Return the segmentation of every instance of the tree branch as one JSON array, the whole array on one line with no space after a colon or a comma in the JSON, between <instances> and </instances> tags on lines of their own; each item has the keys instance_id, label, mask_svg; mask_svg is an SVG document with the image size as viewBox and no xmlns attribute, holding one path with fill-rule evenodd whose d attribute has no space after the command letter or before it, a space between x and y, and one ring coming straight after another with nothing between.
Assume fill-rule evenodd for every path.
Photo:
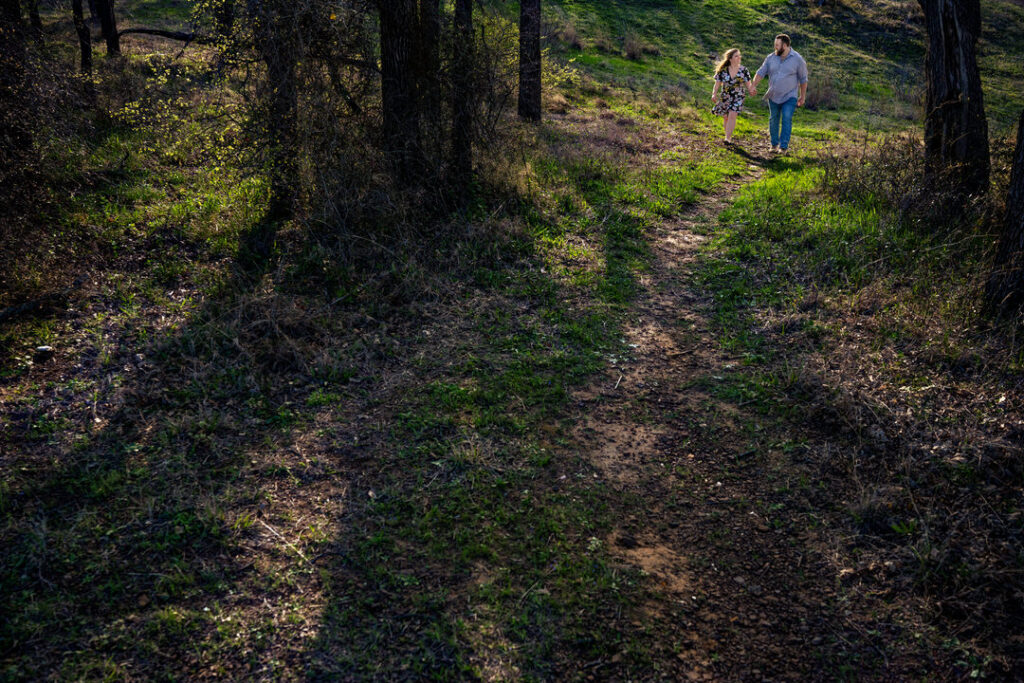
<instances>
[{"instance_id":1,"label":"tree branch","mask_svg":"<svg viewBox=\"0 0 1024 683\"><path fill-rule=\"evenodd\" d=\"M201 44L206 44L214 42L211 38L200 34L175 31L170 31L158 29L137 28L123 29L117 33L119 37L129 34L139 34L152 35L190 43L195 42Z\"/></svg>"}]
</instances>

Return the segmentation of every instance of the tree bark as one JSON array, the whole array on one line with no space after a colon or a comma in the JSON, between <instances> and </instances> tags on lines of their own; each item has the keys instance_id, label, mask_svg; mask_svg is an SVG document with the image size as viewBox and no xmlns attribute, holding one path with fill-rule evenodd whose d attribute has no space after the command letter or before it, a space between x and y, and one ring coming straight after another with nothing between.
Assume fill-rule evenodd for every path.
<instances>
[{"instance_id":1,"label":"tree bark","mask_svg":"<svg viewBox=\"0 0 1024 683\"><path fill-rule=\"evenodd\" d=\"M28 9L33 36L40 45L43 41L43 26L39 12L39 0L29 0L28 5Z\"/></svg>"},{"instance_id":2,"label":"tree bark","mask_svg":"<svg viewBox=\"0 0 1024 683\"><path fill-rule=\"evenodd\" d=\"M417 60L417 77L420 87L423 114L429 121L439 121L441 115L440 72L440 51L441 21L439 0L420 0L419 17L419 56Z\"/></svg>"},{"instance_id":3,"label":"tree bark","mask_svg":"<svg viewBox=\"0 0 1024 683\"><path fill-rule=\"evenodd\" d=\"M536 122L541 120L541 46L540 41L541 7L540 0L520 0L520 29L518 114L523 119Z\"/></svg>"},{"instance_id":4,"label":"tree bark","mask_svg":"<svg viewBox=\"0 0 1024 683\"><path fill-rule=\"evenodd\" d=\"M27 107L29 87L26 68L27 55L19 0L0 0L0 161L6 164L16 161L31 148L32 142ZM8 169L0 170L0 177L7 175ZM16 170L17 164L10 171Z\"/></svg>"},{"instance_id":5,"label":"tree bark","mask_svg":"<svg viewBox=\"0 0 1024 683\"><path fill-rule=\"evenodd\" d=\"M151 35L189 43L195 42L200 44L204 44L212 42L210 38L193 32L172 31L160 29L134 28L119 30L119 37L136 34L147 35Z\"/></svg>"},{"instance_id":6,"label":"tree bark","mask_svg":"<svg viewBox=\"0 0 1024 683\"><path fill-rule=\"evenodd\" d=\"M1003 230L993 269L989 279L986 293L991 307L997 311L1015 311L1024 303L1024 111L1022 111L1018 124L1016 147L1011 173L1010 185L1006 202L1006 211L1003 223Z\"/></svg>"},{"instance_id":7,"label":"tree bark","mask_svg":"<svg viewBox=\"0 0 1024 683\"><path fill-rule=\"evenodd\" d=\"M76 32L78 37L80 49L80 69L83 74L91 74L92 70L92 56L91 33L84 19L83 5L81 0L73 0L72 6L73 12L73 20Z\"/></svg>"},{"instance_id":8,"label":"tree bark","mask_svg":"<svg viewBox=\"0 0 1024 683\"><path fill-rule=\"evenodd\" d=\"M269 217L272 221L283 220L292 215L297 194L298 160L297 110L298 104L297 70L299 54L298 29L292 3L287 0L250 0L255 20L255 34L258 52L267 69L267 124L270 135L270 183L271 197Z\"/></svg>"},{"instance_id":9,"label":"tree bark","mask_svg":"<svg viewBox=\"0 0 1024 683\"><path fill-rule=\"evenodd\" d=\"M121 52L119 37L116 24L116 18L113 5L113 0L96 0L96 6L101 25L101 32L106 42L108 57L120 56Z\"/></svg>"},{"instance_id":10,"label":"tree bark","mask_svg":"<svg viewBox=\"0 0 1024 683\"><path fill-rule=\"evenodd\" d=\"M472 18L472 0L455 0L455 34L453 43L452 78L453 87L452 100L452 151L453 181L456 192L460 194L460 203L465 197L472 175L472 130L473 122L472 99L472 77L474 46L474 36Z\"/></svg>"},{"instance_id":11,"label":"tree bark","mask_svg":"<svg viewBox=\"0 0 1024 683\"><path fill-rule=\"evenodd\" d=\"M231 35L234 29L235 15L235 5L234 0L223 0L217 7L215 13L215 18L218 35L223 37L227 37Z\"/></svg>"},{"instance_id":12,"label":"tree bark","mask_svg":"<svg viewBox=\"0 0 1024 683\"><path fill-rule=\"evenodd\" d=\"M981 32L980 0L918 0L924 12L929 41L926 59L926 80L925 151L926 173L932 184L946 183L953 178L959 190L967 194L979 194L988 190L990 168L987 121L985 117L980 75L976 58L976 44Z\"/></svg>"},{"instance_id":13,"label":"tree bark","mask_svg":"<svg viewBox=\"0 0 1024 683\"><path fill-rule=\"evenodd\" d=\"M416 0L379 0L380 26L382 110L384 142L386 150L390 155L400 176L407 178L413 175L421 155L419 130L420 126L419 106L413 60L415 54L413 41L417 35L418 14Z\"/></svg>"}]
</instances>

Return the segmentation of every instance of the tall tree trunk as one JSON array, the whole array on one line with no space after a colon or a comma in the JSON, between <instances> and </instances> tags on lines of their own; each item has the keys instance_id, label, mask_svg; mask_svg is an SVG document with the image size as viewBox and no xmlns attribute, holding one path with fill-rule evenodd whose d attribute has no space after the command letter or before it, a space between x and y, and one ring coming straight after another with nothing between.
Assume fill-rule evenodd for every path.
<instances>
[{"instance_id":1,"label":"tall tree trunk","mask_svg":"<svg viewBox=\"0 0 1024 683\"><path fill-rule=\"evenodd\" d=\"M39 12L39 0L28 0L28 9L33 36L36 41L41 44L43 41L43 26Z\"/></svg>"},{"instance_id":2,"label":"tall tree trunk","mask_svg":"<svg viewBox=\"0 0 1024 683\"><path fill-rule=\"evenodd\" d=\"M440 0L420 0L419 17L420 30L419 39L417 79L420 86L423 115L430 121L436 122L440 120L440 41L441 29Z\"/></svg>"},{"instance_id":3,"label":"tall tree trunk","mask_svg":"<svg viewBox=\"0 0 1024 683\"><path fill-rule=\"evenodd\" d=\"M293 4L288 0L249 0L253 9L257 49L267 69L267 124L270 134L271 157L270 179L271 201L269 215L272 221L282 220L292 215L297 194L298 156L297 111L298 107L297 70L299 55L298 27Z\"/></svg>"},{"instance_id":4,"label":"tall tree trunk","mask_svg":"<svg viewBox=\"0 0 1024 683\"><path fill-rule=\"evenodd\" d=\"M84 19L83 7L82 0L73 0L72 6L73 12L73 21L79 41L80 49L80 68L82 73L91 74L92 70L92 57L91 34L89 28Z\"/></svg>"},{"instance_id":5,"label":"tall tree trunk","mask_svg":"<svg viewBox=\"0 0 1024 683\"><path fill-rule=\"evenodd\" d=\"M96 5L96 0L88 0L88 5L90 13L90 22L94 24L99 23L99 12Z\"/></svg>"},{"instance_id":6,"label":"tall tree trunk","mask_svg":"<svg viewBox=\"0 0 1024 683\"><path fill-rule=\"evenodd\" d=\"M472 0L455 0L455 34L453 42L452 78L453 85L452 102L452 149L453 181L456 192L464 199L472 176L472 128L473 124L472 95L472 79L474 44L474 36L472 18Z\"/></svg>"},{"instance_id":7,"label":"tall tree trunk","mask_svg":"<svg viewBox=\"0 0 1024 683\"><path fill-rule=\"evenodd\" d=\"M31 148L32 141L27 108L29 86L26 67L27 57L19 0L0 0L0 159L5 165L17 160ZM7 169L3 169L0 176L7 176Z\"/></svg>"},{"instance_id":8,"label":"tall tree trunk","mask_svg":"<svg viewBox=\"0 0 1024 683\"><path fill-rule=\"evenodd\" d=\"M107 46L107 53L108 57L120 56L121 52L115 14L113 4L114 0L96 0L96 6L101 25L101 31Z\"/></svg>"},{"instance_id":9,"label":"tall tree trunk","mask_svg":"<svg viewBox=\"0 0 1024 683\"><path fill-rule=\"evenodd\" d=\"M991 307L998 311L1013 311L1024 303L1024 111L1022 111L1018 124L1018 132L1003 226L1003 231L993 270L988 282L987 294Z\"/></svg>"},{"instance_id":10,"label":"tall tree trunk","mask_svg":"<svg viewBox=\"0 0 1024 683\"><path fill-rule=\"evenodd\" d=\"M959 189L968 194L982 193L988 190L990 166L987 122L984 111L981 81L976 58L976 44L981 32L980 0L918 0L924 12L929 42L926 60L927 90L926 95L925 142L926 172L932 182L947 182L953 176ZM948 174L952 167L958 168L955 176Z\"/></svg>"},{"instance_id":11,"label":"tall tree trunk","mask_svg":"<svg viewBox=\"0 0 1024 683\"><path fill-rule=\"evenodd\" d=\"M215 15L216 29L219 35L223 37L227 37L231 35L234 29L235 15L235 4L234 0L222 0L215 10Z\"/></svg>"},{"instance_id":12,"label":"tall tree trunk","mask_svg":"<svg viewBox=\"0 0 1024 683\"><path fill-rule=\"evenodd\" d=\"M540 0L521 0L520 7L519 91L518 106L518 113L521 118L531 121L541 121L541 46L540 42L541 8Z\"/></svg>"},{"instance_id":13,"label":"tall tree trunk","mask_svg":"<svg viewBox=\"0 0 1024 683\"><path fill-rule=\"evenodd\" d=\"M416 0L379 0L380 21L381 77L384 143L388 152L392 157L399 175L406 178L412 176L421 156L419 132L420 122L414 64L414 41L419 33L417 29L418 19Z\"/></svg>"}]
</instances>

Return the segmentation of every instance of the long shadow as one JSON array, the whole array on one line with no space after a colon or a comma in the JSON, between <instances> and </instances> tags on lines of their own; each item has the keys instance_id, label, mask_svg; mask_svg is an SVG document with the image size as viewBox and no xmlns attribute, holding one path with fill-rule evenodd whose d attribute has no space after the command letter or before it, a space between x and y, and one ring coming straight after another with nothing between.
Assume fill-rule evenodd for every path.
<instances>
[{"instance_id":1,"label":"long shadow","mask_svg":"<svg viewBox=\"0 0 1024 683\"><path fill-rule=\"evenodd\" d=\"M703 385L719 397L778 424L778 439L801 440L784 459L786 469L817 485L786 491L785 508L803 514L826 514L846 543L838 558L844 564L888 563L888 571L854 576L849 606L862 627L842 636L852 645L883 656L873 666L878 675L899 675L902 670L887 668L896 656L903 667L917 659L915 674L956 671L962 677L988 656L978 670L1012 678L1019 676L1024 660L1019 644L1005 637L1021 619L1021 604L1013 598L1021 583L1005 577L1020 560L1006 549L1019 546L1020 528L1006 522L1024 479L1019 462L1020 432L994 430L991 417L964 414L963 405L938 386L954 386L963 393L973 383L1008 387L1015 379L987 375L979 356L942 357L914 324L871 309L817 314L818 298L806 299L770 328L752 324L755 315L763 322L761 307L787 308L772 298L793 285L813 286L816 276L791 266L776 271L776 256L736 248L764 237L764 226L731 240L733 262L708 266L702 283L715 294L713 306L724 343L751 359L748 366L709 380ZM900 356L901 391L886 390L886 380L851 376L849 355L872 345L875 353ZM890 606L901 617L883 628L866 620L876 595L902 596ZM855 334L829 345L833 324L845 329L878 326L892 331L873 340ZM899 624L923 622L938 635L911 646ZM845 369L824 378L805 368L837 365L821 362L824 355ZM843 666L842 646L833 649L826 663L837 671ZM842 281L843 274L818 273L823 290ZM963 644L959 655L938 643L954 634ZM792 242L781 250L794 252L798 263L803 247ZM918 382L928 388L920 395L906 389ZM982 347L1001 343L991 338L977 342ZM852 362L854 368L871 367L870 363ZM872 258L867 246L858 259ZM752 449L747 466L758 460ZM771 292L759 287L772 280ZM910 269L910 281L920 274Z\"/></svg>"},{"instance_id":2,"label":"long shadow","mask_svg":"<svg viewBox=\"0 0 1024 683\"><path fill-rule=\"evenodd\" d=\"M367 422L388 424L339 517L334 542L318 562L326 577L325 603L317 639L305 649L303 660L308 680L366 679L561 678L589 674L588 668L631 653L604 673L655 677L660 665L649 654L664 649L655 634L622 621L646 591L639 575L614 565L598 548L626 505L644 506L594 478L592 462L567 442L563 427L572 388L587 383L622 347L620 320L609 309L624 312L640 290L639 275L651 261L649 221L621 206L615 190L627 177L616 165L573 154L554 173L595 212L585 223L604 265L586 303L566 295L564 282L535 266L541 238L560 238L564 229L528 208L523 211L534 229L510 253L509 244L473 245L479 252L469 261L488 264L452 276L467 280L485 305L475 304L471 324L425 320L417 339L404 340L404 358L422 358L405 369L404 387L361 408ZM561 141L568 148L583 149L584 131ZM776 163L748 154L747 158L761 166Z\"/></svg>"},{"instance_id":3,"label":"long shadow","mask_svg":"<svg viewBox=\"0 0 1024 683\"><path fill-rule=\"evenodd\" d=\"M614 495L605 485L579 473L590 468L585 458L552 459L569 393L604 365L603 356L621 342L603 309L626 304L638 289L637 272L647 254L643 221L612 207L611 185L618 175L600 163L570 172L575 191L600 210L594 237L606 261L591 302L569 301L554 276L535 267L540 236L560 231L543 216L524 211L535 230L516 245L475 243L477 267L454 277L468 277L484 305L459 341L448 340L457 354L422 363L407 382L416 390L388 408L389 435L374 456L374 473L366 473L339 521L336 546L321 565L331 577L319 636L305 653L309 680L510 677L559 677L618 649L626 638L617 619L629 594L616 588L622 573L598 555L587 555L583 529L598 537L606 526ZM427 324L429 339L442 337L445 324ZM431 351L430 341L410 344L405 352ZM382 411L370 409L371 421Z\"/></svg>"},{"instance_id":4,"label":"long shadow","mask_svg":"<svg viewBox=\"0 0 1024 683\"><path fill-rule=\"evenodd\" d=\"M39 408L4 407L1 457L5 470L0 496L2 556L0 560L0 658L5 676L15 680L125 676L164 679L197 676L206 666L220 666L215 654L222 626L211 616L261 580L245 545L271 527L273 508L261 518L260 492L287 474L274 464L274 451L288 447L301 423L290 408L314 383L297 357L276 346L282 317L278 302L254 289L272 262L243 252L226 280L205 293L205 301L181 322L162 330L150 320L129 318L123 327L99 327L96 344L86 344L60 368L36 367L24 379L51 387L39 391ZM87 311L98 316L118 317L118 302L98 300ZM251 642L249 661L268 660L267 647ZM264 236L268 227L258 223L250 233Z\"/></svg>"}]
</instances>

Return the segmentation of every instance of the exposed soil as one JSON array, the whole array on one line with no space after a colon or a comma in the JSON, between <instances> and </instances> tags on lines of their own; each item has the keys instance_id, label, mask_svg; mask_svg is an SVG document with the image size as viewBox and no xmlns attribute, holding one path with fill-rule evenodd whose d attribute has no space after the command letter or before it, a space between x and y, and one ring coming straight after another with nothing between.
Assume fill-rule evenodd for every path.
<instances>
[{"instance_id":1,"label":"exposed soil","mask_svg":"<svg viewBox=\"0 0 1024 683\"><path fill-rule=\"evenodd\" d=\"M710 336L705 295L689 286L687 276L704 237L693 230L699 223L715 218L739 185L761 175L758 164L750 164L750 176L720 187L680 220L664 223L652 238L654 262L641 294L633 304L626 335L635 352L632 359L610 368L596 383L577 394L575 445L630 500L642 499L647 505L617 511L622 524L605 539L613 555L650 575L650 598L631 617L634 627L657 630L663 649L661 661L671 663L666 675L682 680L798 680L833 676L844 670L861 676L901 678L921 665L904 627L889 622L887 605L864 594L852 601L843 584L850 570L843 568L844 559L827 527L828 501L814 501L815 489L794 493L796 479L816 479L814 468L778 453L750 450L750 427L763 418L715 399L694 384L736 364ZM813 444L806 451L809 460L830 455Z\"/></svg>"},{"instance_id":2,"label":"exposed soil","mask_svg":"<svg viewBox=\"0 0 1024 683\"><path fill-rule=\"evenodd\" d=\"M715 338L709 295L695 288L691 277L706 234L742 184L758 179L768 161L760 150L738 148L748 161L746 176L728 182L649 235L652 258L622 327L632 354L611 363L591 384L577 391L559 422L574 424L555 463L585 459L614 492L607 499L616 526L598 541L620 564L646 573L642 601L592 627L654 648L639 665L627 652L584 663L562 649L540 655L556 677L627 680L653 670L666 680L893 680L967 677L962 649L943 648L922 592L913 590L890 547L867 548L850 528L849 508L858 491L875 496L859 502L877 537L893 534L890 518L867 514L905 496L886 481L851 483L864 445L883 451L899 444L874 421L853 435L819 383L807 390L823 403L817 424L782 423L706 389L742 363ZM423 481L402 479L401 460L387 454L391 424L407 397L448 371L438 348L455 357L480 334L466 315L454 321L444 302L419 302L420 315L395 323L351 313L345 338L363 367L343 393L318 407L309 424L296 430L231 422L239 397L167 404L166 389L190 377L202 385L218 364L229 366L243 350L252 363L284 364L268 405L304 404L311 397L305 371L288 374L289 355L279 352L293 330L309 347L295 365L320 363L335 342L326 331L306 328L306 314L296 301L275 293L256 293L224 306L236 346L212 353L205 367L186 353L155 364L122 328L104 327L101 336L119 339L110 367L123 367L123 383L112 389L78 319L116 308L84 290L56 359L32 369L29 379L41 387L78 377L97 380L100 400L44 389L35 407L10 413L8 433L26 441L0 445L0 460L21 478L42 480L61 458L102 461L111 445L145 440L159 419L187 426L227 414L225 426L198 447L203 471L229 452L244 452L243 460L176 498L182 509L210 507L233 533L232 542L189 551L183 556L233 589L208 603L228 621L268 639L257 653L239 659L208 646L222 637L209 623L188 632L164 651L137 655L133 641L146 639L147 613L175 602L152 577L173 573L177 556L139 551L128 534L112 552L114 569L130 568L132 599L116 604L68 603L68 613L89 615L97 655L143 672L180 667L187 677L328 678L345 679L384 660L429 649L417 640L435 618L394 587L374 593L366 571L345 556L374 530L368 509L386 487L424 507L450 472L438 464ZM399 541L386 565L399 576L415 579L464 624L471 666L487 681L520 678L515 651L523 646L471 596L509 568L477 561L467 577L424 565ZM31 422L43 413L87 425L95 442L76 451L69 438L28 441ZM32 568L42 584L74 597L90 579L79 566L58 574L45 554ZM57 672L65 643L38 633L27 644L45 672ZM580 120L599 129L593 144L616 151L628 140L625 122ZM15 505L39 505L56 525L76 516L80 504L39 496L36 502L16 498ZM341 618L352 601L370 601L380 625L361 623L363 642ZM641 158L682 143L670 134L640 130L641 143L629 148ZM489 460L497 445L474 435L459 457ZM369 637L380 638L378 662L360 660L360 649ZM110 467L144 465L145 453L131 452ZM514 302L478 297L472 305L507 310ZM434 644L437 670L447 671L454 657ZM12 382L0 388L0 405L20 391ZM153 317L152 329L189 322ZM118 505L111 504L109 525L119 524ZM171 515L157 515L155 524L169 526ZM157 480L167 464L152 465Z\"/></svg>"}]
</instances>

